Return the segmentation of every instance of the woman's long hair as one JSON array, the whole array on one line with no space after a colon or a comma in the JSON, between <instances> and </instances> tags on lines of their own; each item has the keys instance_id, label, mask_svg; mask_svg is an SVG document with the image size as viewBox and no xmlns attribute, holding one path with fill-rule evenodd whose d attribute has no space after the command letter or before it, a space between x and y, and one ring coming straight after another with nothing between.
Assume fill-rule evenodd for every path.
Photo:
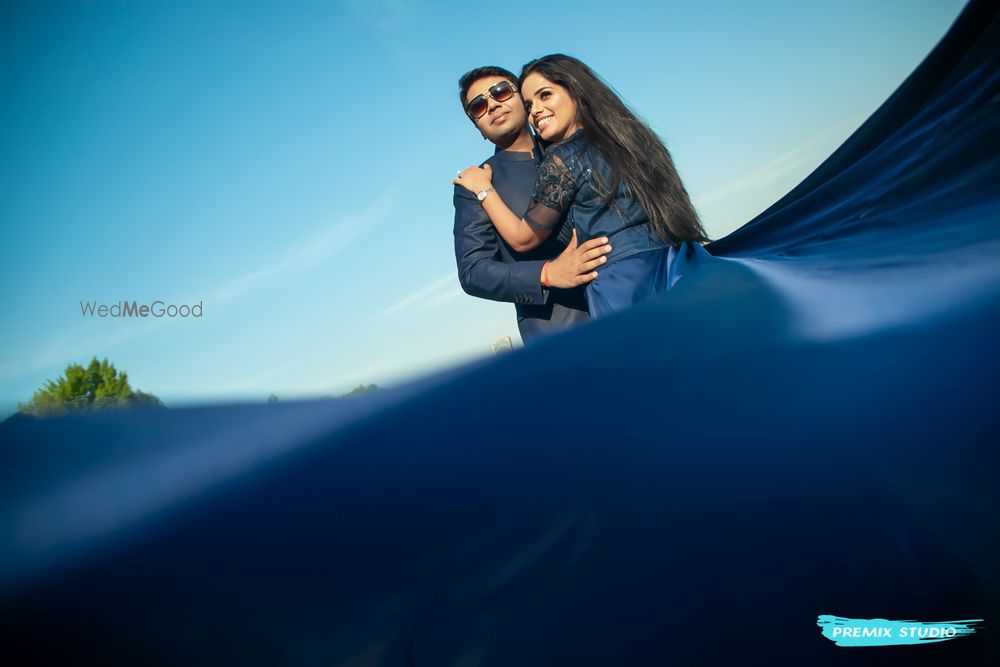
<instances>
[{"instance_id":1,"label":"woman's long hair","mask_svg":"<svg viewBox=\"0 0 1000 667\"><path fill-rule=\"evenodd\" d=\"M622 180L644 209L655 233L667 243L676 244L686 241L704 242L709 240L677 172L668 150L658 136L625 105L613 90L586 65L575 58L561 54L552 54L529 62L521 70L519 85L533 72L565 88L577 105L577 120L594 146L602 152L612 171L612 183L604 184L608 189L608 202L612 200Z\"/></svg>"}]
</instances>

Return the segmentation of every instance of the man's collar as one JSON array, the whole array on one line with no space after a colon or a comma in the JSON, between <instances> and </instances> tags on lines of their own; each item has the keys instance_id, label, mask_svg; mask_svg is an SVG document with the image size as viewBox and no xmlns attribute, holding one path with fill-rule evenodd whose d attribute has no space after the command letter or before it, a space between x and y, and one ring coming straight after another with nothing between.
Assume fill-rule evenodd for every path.
<instances>
[{"instance_id":1,"label":"man's collar","mask_svg":"<svg viewBox=\"0 0 1000 667\"><path fill-rule=\"evenodd\" d=\"M538 136L534 133L530 133L534 144L534 152L510 151L496 147L495 150L494 158L503 161L508 161L512 162L533 160L540 163L544 152Z\"/></svg>"}]
</instances>

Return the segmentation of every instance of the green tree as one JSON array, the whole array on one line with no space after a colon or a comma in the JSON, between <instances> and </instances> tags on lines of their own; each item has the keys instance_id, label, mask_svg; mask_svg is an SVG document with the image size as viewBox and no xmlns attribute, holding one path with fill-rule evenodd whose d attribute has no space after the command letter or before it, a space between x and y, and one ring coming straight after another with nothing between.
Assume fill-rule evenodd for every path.
<instances>
[{"instance_id":1,"label":"green tree","mask_svg":"<svg viewBox=\"0 0 1000 667\"><path fill-rule=\"evenodd\" d=\"M55 381L47 380L44 387L35 392L28 404L18 404L18 412L38 416L47 416L71 411L113 409L137 405L163 407L162 403L155 395L131 389L125 371L119 372L106 358L99 363L95 356L86 368L78 364L70 364L62 377Z\"/></svg>"},{"instance_id":2,"label":"green tree","mask_svg":"<svg viewBox=\"0 0 1000 667\"><path fill-rule=\"evenodd\" d=\"M347 397L351 397L361 395L377 390L378 386L375 384L370 384L368 385L360 385L355 388L351 391L345 394L341 395L341 398Z\"/></svg>"}]
</instances>

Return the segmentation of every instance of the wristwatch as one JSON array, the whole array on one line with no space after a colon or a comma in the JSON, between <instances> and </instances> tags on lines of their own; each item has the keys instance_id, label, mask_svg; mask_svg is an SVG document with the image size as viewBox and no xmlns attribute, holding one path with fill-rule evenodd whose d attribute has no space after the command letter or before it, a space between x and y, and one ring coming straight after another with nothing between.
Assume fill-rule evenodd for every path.
<instances>
[{"instance_id":1,"label":"wristwatch","mask_svg":"<svg viewBox=\"0 0 1000 667\"><path fill-rule=\"evenodd\" d=\"M489 187L477 193L477 198L479 202L483 202L490 192L495 192L495 187Z\"/></svg>"}]
</instances>

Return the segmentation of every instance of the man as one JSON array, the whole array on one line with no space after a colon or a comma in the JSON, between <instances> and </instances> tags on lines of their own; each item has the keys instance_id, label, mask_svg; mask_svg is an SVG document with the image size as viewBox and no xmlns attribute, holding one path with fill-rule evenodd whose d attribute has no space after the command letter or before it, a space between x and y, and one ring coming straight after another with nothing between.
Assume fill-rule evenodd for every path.
<instances>
[{"instance_id":1,"label":"man","mask_svg":"<svg viewBox=\"0 0 1000 667\"><path fill-rule=\"evenodd\" d=\"M536 249L523 253L515 252L497 233L476 195L456 185L454 195L455 217L455 249L461 286L471 296L515 303L521 337L526 343L537 336L589 320L582 287L597 275L594 271L610 248L604 238L593 239L579 247L570 229L561 229ZM527 125L527 114L516 84L517 79L510 71L489 65L470 71L459 79L460 100L467 115L485 139L496 145L495 154L486 161L493 170L492 185L514 213L521 217L530 203L542 154Z\"/></svg>"}]
</instances>

